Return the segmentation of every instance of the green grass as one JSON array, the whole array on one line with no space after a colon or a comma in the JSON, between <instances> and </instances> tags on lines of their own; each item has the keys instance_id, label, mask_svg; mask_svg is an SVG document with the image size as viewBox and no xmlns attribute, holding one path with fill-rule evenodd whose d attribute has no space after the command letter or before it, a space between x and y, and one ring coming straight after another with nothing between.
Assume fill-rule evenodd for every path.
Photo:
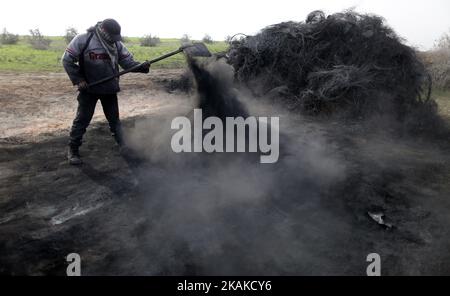
<instances>
[{"instance_id":1,"label":"green grass","mask_svg":"<svg viewBox=\"0 0 450 296\"><path fill-rule=\"evenodd\" d=\"M52 41L49 50L38 50L34 49L29 45L24 37L21 37L19 43L15 45L0 45L0 71L9 72L59 72L63 71L60 59L66 47L66 43L62 37L49 37ZM139 43L139 38L133 37L128 37L125 44L137 61L149 60L157 57L179 48L181 42L177 39L161 39L161 43L155 47L142 47ZM154 64L151 68L177 68L185 66L184 56L180 54ZM226 50L227 46L225 42L216 42L207 46L211 52L218 52Z\"/></svg>"}]
</instances>

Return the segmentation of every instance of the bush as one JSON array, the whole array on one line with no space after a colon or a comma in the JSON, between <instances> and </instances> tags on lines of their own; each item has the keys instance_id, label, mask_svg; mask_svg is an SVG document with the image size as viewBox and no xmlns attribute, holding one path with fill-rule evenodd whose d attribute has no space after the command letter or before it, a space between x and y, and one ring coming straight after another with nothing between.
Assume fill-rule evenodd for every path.
<instances>
[{"instance_id":1,"label":"bush","mask_svg":"<svg viewBox=\"0 0 450 296\"><path fill-rule=\"evenodd\" d=\"M190 41L190 36L186 34L184 34L181 38L180 40L182 44L189 43Z\"/></svg>"},{"instance_id":2,"label":"bush","mask_svg":"<svg viewBox=\"0 0 450 296\"><path fill-rule=\"evenodd\" d=\"M203 42L207 44L212 44L214 42L211 36L207 34L203 37L202 42Z\"/></svg>"},{"instance_id":3,"label":"bush","mask_svg":"<svg viewBox=\"0 0 450 296\"><path fill-rule=\"evenodd\" d=\"M66 43L70 43L75 36L78 35L78 31L74 28L72 27L70 27L66 29L66 32L64 38L66 42Z\"/></svg>"},{"instance_id":4,"label":"bush","mask_svg":"<svg viewBox=\"0 0 450 296\"><path fill-rule=\"evenodd\" d=\"M51 42L51 40L47 38L44 37L41 33L39 29L34 29L36 30L30 30L30 36L28 40L28 41L33 48L36 49L40 50L44 50L48 49Z\"/></svg>"},{"instance_id":5,"label":"bush","mask_svg":"<svg viewBox=\"0 0 450 296\"><path fill-rule=\"evenodd\" d=\"M140 39L140 42L141 46L148 47L153 47L157 46L160 42L160 38L156 36L152 36L151 34L147 35L146 35Z\"/></svg>"},{"instance_id":6,"label":"bush","mask_svg":"<svg viewBox=\"0 0 450 296\"><path fill-rule=\"evenodd\" d=\"M437 41L434 49L430 51L423 54L423 59L431 76L433 83L434 88L445 90L450 90L450 32L445 34Z\"/></svg>"},{"instance_id":7,"label":"bush","mask_svg":"<svg viewBox=\"0 0 450 296\"><path fill-rule=\"evenodd\" d=\"M11 44L15 44L18 42L19 38L19 36L14 34L9 33L5 28L0 36L0 44L4 44L6 45Z\"/></svg>"},{"instance_id":8,"label":"bush","mask_svg":"<svg viewBox=\"0 0 450 296\"><path fill-rule=\"evenodd\" d=\"M450 90L450 49L446 49L436 49L432 51L427 54L427 68L431 76L433 83L434 88L446 90Z\"/></svg>"}]
</instances>

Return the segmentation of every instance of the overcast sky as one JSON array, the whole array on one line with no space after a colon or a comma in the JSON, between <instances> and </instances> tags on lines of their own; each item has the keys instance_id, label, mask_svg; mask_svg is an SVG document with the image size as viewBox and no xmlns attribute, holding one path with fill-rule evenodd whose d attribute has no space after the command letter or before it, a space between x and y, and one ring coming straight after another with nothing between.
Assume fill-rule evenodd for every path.
<instances>
[{"instance_id":1,"label":"overcast sky","mask_svg":"<svg viewBox=\"0 0 450 296\"><path fill-rule=\"evenodd\" d=\"M429 49L439 37L450 29L450 0L442 0L313 0L308 1L292 0L261 0L257 1L231 0L218 1L214 0L198 0L128 1L84 0L69 1L31 0L4 0L0 6L0 28L6 27L11 33L26 34L30 28L39 28L44 35L63 35L66 28L72 25L81 32L99 20L110 17L117 19L122 26L123 36L140 36L151 33L163 37L179 37L186 33L196 39L200 39L207 33L217 40L236 33L254 34L260 29L268 25L284 21L302 21L310 11L318 9L331 13L354 7L357 12L368 12L382 15L394 29L411 44L422 49Z\"/></svg>"}]
</instances>

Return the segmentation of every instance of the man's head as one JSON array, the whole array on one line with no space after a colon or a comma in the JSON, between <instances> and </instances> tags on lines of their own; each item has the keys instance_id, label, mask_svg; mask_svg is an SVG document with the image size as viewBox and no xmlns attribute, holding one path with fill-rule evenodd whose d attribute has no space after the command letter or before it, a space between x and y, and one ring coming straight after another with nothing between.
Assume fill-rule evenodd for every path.
<instances>
[{"instance_id":1,"label":"man's head","mask_svg":"<svg viewBox=\"0 0 450 296\"><path fill-rule=\"evenodd\" d=\"M111 39L108 41L114 42L122 40L121 33L121 27L117 21L113 19L106 19L101 22L100 27L103 32L107 35L108 39Z\"/></svg>"}]
</instances>

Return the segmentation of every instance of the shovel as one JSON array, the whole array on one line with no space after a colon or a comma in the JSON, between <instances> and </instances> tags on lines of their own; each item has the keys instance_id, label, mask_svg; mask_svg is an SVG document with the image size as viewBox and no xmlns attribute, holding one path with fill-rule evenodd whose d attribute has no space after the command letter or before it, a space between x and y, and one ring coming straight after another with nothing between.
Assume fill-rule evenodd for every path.
<instances>
[{"instance_id":1,"label":"shovel","mask_svg":"<svg viewBox=\"0 0 450 296\"><path fill-rule=\"evenodd\" d=\"M181 46L178 50L171 52L159 57L149 61L146 61L142 63L125 70L121 71L114 75L96 81L89 84L88 87L92 87L98 85L116 78L133 71L139 68L144 64L149 63L147 64L152 64L172 56L177 54L183 52L190 57L209 57L212 55L207 48L203 43L194 43L190 44Z\"/></svg>"}]
</instances>

